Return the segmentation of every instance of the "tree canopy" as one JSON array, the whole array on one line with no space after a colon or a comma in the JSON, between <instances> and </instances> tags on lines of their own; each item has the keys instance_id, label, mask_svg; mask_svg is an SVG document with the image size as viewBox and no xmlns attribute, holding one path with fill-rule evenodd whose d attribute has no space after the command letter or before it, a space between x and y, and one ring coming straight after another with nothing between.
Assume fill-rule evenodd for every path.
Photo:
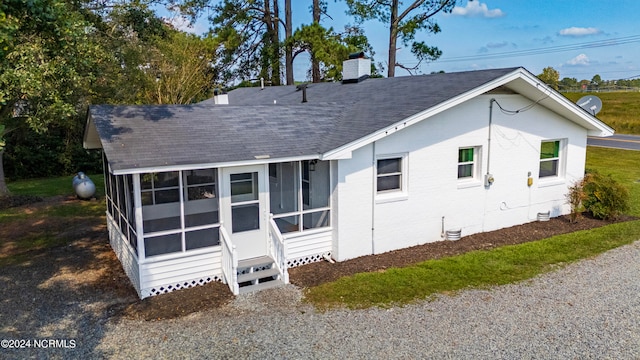
<instances>
[{"instance_id":1,"label":"tree canopy","mask_svg":"<svg viewBox=\"0 0 640 360\"><path fill-rule=\"evenodd\" d=\"M396 66L404 69L411 73L415 72L423 62L437 60L443 53L437 47L428 45L423 41L416 41L417 32L438 33L441 29L433 17L440 12L451 12L459 0L417 0L404 3L398 0L383 1L375 0L345 0L349 8L348 14L355 16L358 21L376 20L389 26L388 67L388 77L394 77ZM398 39L405 46L410 47L412 53L418 60L417 65L411 66L397 62L396 56Z\"/></svg>"},{"instance_id":2,"label":"tree canopy","mask_svg":"<svg viewBox=\"0 0 640 360\"><path fill-rule=\"evenodd\" d=\"M113 2L54 0L6 0L0 4L0 129L0 137L6 142L0 150L0 195L6 193L2 158L8 162L7 175L14 177L28 177L67 174L93 166L94 170L100 168L98 155L86 152L81 147L87 107L92 103L133 104L148 103L189 103L207 98L214 85L215 72L212 66L217 45L213 39L205 39L179 31L158 16L143 2Z\"/></svg>"},{"instance_id":3,"label":"tree canopy","mask_svg":"<svg viewBox=\"0 0 640 360\"><path fill-rule=\"evenodd\" d=\"M559 72L552 67L547 67L545 68L544 68L542 73L538 75L538 78L556 90L558 90L559 79L560 75Z\"/></svg>"},{"instance_id":4,"label":"tree canopy","mask_svg":"<svg viewBox=\"0 0 640 360\"><path fill-rule=\"evenodd\" d=\"M373 51L371 46L359 27L346 26L344 32L340 33L336 33L332 28L327 29L315 22L309 25L304 25L297 29L286 45L292 48L294 58L303 52L308 52L313 60L317 62L317 70L312 63L311 74L314 82L323 81L338 81L342 79L342 64L349 54L358 51L363 51L371 57L373 56Z\"/></svg>"}]
</instances>

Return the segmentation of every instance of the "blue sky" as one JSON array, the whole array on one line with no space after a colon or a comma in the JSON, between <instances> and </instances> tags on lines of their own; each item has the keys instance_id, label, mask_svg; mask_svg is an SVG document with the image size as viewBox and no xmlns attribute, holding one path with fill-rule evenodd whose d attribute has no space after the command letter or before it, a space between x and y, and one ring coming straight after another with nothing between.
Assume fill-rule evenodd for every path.
<instances>
[{"instance_id":1,"label":"blue sky","mask_svg":"<svg viewBox=\"0 0 640 360\"><path fill-rule=\"evenodd\" d=\"M560 77L574 77L578 79L590 79L597 73L604 79L640 78L640 0L482 0L475 0L459 4L452 14L439 14L435 17L443 32L436 34L421 34L416 39L443 50L443 55L439 60L420 66L421 73L440 71L450 72L503 67L522 66L535 74L541 73L543 68L551 66L560 72ZM374 48L376 62L383 62L386 67L388 36L388 26L375 21L364 22L365 32ZM323 25L339 31L348 23L355 23L354 19L346 15L344 3L328 0L328 13L333 19L323 18ZM310 5L312 0L293 0L293 17L296 27L303 23L311 22ZM399 48L397 61L409 65L416 63L408 48ZM305 80L306 60L301 58L295 65L295 77L297 81ZM205 20L196 25L195 32L201 32L209 28ZM397 68L396 76L409 75L406 71Z\"/></svg>"}]
</instances>

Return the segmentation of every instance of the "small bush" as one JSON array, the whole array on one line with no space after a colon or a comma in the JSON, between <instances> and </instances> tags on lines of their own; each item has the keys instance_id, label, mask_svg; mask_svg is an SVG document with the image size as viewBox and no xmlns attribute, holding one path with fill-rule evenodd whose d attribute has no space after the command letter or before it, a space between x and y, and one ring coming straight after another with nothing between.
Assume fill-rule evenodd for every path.
<instances>
[{"instance_id":1,"label":"small bush","mask_svg":"<svg viewBox=\"0 0 640 360\"><path fill-rule=\"evenodd\" d=\"M575 222L579 219L580 215L584 210L583 201L587 198L584 189L584 178L574 182L573 185L569 187L569 192L565 196L567 202L570 206L571 210L570 217L570 222Z\"/></svg>"},{"instance_id":2,"label":"small bush","mask_svg":"<svg viewBox=\"0 0 640 360\"><path fill-rule=\"evenodd\" d=\"M582 204L587 211L597 218L609 220L618 218L623 213L629 210L629 193L627 189L616 181L609 175L602 175L597 172L588 172L583 179L581 183L582 191L584 194L584 199L582 199Z\"/></svg>"}]
</instances>

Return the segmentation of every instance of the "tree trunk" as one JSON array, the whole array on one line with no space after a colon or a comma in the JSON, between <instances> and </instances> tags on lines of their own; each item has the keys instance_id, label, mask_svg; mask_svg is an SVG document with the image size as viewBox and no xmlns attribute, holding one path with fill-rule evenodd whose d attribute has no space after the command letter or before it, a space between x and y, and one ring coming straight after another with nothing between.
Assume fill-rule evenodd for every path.
<instances>
[{"instance_id":1,"label":"tree trunk","mask_svg":"<svg viewBox=\"0 0 640 360\"><path fill-rule=\"evenodd\" d=\"M390 28L389 43L388 66L388 77L391 78L395 76L396 58L397 30L398 32L398 10L399 0L393 0L391 7Z\"/></svg>"},{"instance_id":2,"label":"tree trunk","mask_svg":"<svg viewBox=\"0 0 640 360\"><path fill-rule=\"evenodd\" d=\"M273 66L272 83L275 85L281 85L281 58L280 49L279 26L279 13L278 0L273 0L273 13L274 17L272 35L273 56L272 63L273 61Z\"/></svg>"},{"instance_id":3,"label":"tree trunk","mask_svg":"<svg viewBox=\"0 0 640 360\"><path fill-rule=\"evenodd\" d=\"M312 83L318 83L321 81L321 77L319 61L317 60L312 51L311 55L312 69ZM319 0L313 0L313 23L319 23L321 14Z\"/></svg>"},{"instance_id":4,"label":"tree trunk","mask_svg":"<svg viewBox=\"0 0 640 360\"><path fill-rule=\"evenodd\" d=\"M4 172L3 163L3 159L4 149L0 150L0 197L9 195L9 191L7 187Z\"/></svg>"},{"instance_id":5,"label":"tree trunk","mask_svg":"<svg viewBox=\"0 0 640 360\"><path fill-rule=\"evenodd\" d=\"M293 62L293 55L291 46L287 46L285 49L285 60L286 82L287 85L294 85ZM289 40L292 36L292 19L291 0L285 0L285 41Z\"/></svg>"},{"instance_id":6,"label":"tree trunk","mask_svg":"<svg viewBox=\"0 0 640 360\"><path fill-rule=\"evenodd\" d=\"M262 59L262 67L261 74L264 74L270 81L273 86L280 85L280 61L279 52L278 23L278 15L277 0L273 0L274 7L273 13L271 10L271 0L264 0L264 23L266 28L265 39L265 52L263 56L267 57Z\"/></svg>"}]
</instances>

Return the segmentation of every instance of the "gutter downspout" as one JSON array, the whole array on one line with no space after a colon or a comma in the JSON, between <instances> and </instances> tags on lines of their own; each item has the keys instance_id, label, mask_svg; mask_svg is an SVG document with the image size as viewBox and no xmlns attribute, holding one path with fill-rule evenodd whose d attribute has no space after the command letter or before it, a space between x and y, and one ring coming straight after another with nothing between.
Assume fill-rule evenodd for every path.
<instances>
[{"instance_id":1,"label":"gutter downspout","mask_svg":"<svg viewBox=\"0 0 640 360\"><path fill-rule=\"evenodd\" d=\"M375 209L376 201L375 203L376 191L376 182L377 180L376 175L377 173L376 168L377 166L376 161L375 140L372 144L372 198L371 221L371 253L375 255L375 234L374 230L375 222Z\"/></svg>"},{"instance_id":2,"label":"gutter downspout","mask_svg":"<svg viewBox=\"0 0 640 360\"><path fill-rule=\"evenodd\" d=\"M484 178L484 186L487 188L491 186L494 182L494 178L490 171L491 149L491 144L492 124L493 106L494 102L496 102L495 98L490 99L489 114L488 132L487 147L487 171Z\"/></svg>"},{"instance_id":3,"label":"gutter downspout","mask_svg":"<svg viewBox=\"0 0 640 360\"><path fill-rule=\"evenodd\" d=\"M493 104L496 100L493 98L491 99L490 100L489 113L488 134L488 149L487 153L488 157L487 160L487 174L490 174L490 170L491 148L491 144L492 122Z\"/></svg>"}]
</instances>

